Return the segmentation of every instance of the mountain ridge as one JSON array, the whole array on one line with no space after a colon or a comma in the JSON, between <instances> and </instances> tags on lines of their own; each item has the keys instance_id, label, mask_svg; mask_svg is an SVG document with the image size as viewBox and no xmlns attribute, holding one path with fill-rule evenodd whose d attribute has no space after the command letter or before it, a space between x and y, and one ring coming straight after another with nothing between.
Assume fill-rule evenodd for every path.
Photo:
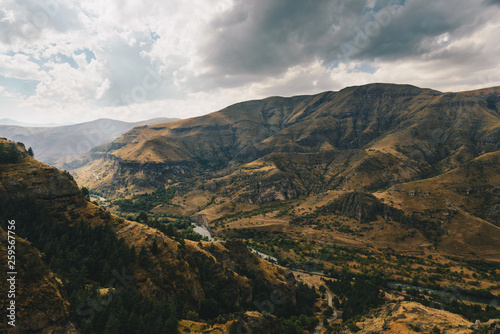
<instances>
[{"instance_id":1,"label":"mountain ridge","mask_svg":"<svg viewBox=\"0 0 500 334\"><path fill-rule=\"evenodd\" d=\"M473 127L468 115L451 115L444 119L436 119L437 109L456 104L458 109L469 103L482 114L473 117L491 118L484 121L491 125L498 124L496 113L489 113L485 101L479 100L469 101L467 97L459 98L432 90L422 90L414 86L372 84L358 87L350 87L337 92L325 92L317 95L286 98L270 98L239 103L207 115L171 123L133 129L108 145L95 148L92 152L94 159L102 154L130 164L150 163L193 164L207 163L213 167L230 163L247 163L271 153L281 152L312 153L324 150L367 149L366 145L375 146L376 150L415 161L411 155L420 156L424 159L442 159L447 153L438 148L444 140L453 143L448 137L453 134L455 142L465 141L452 131L448 135L444 130L449 129L453 118L459 117L456 127ZM489 150L498 149L499 128L495 126L483 140L484 144L491 143ZM454 143L454 154L470 156L473 143L469 142L459 147ZM393 142L409 137L412 141L411 150L396 147ZM369 116L373 107L381 110L379 115ZM429 169L425 162L420 162L420 168ZM411 126L416 122L420 129ZM332 99L336 99L332 107Z\"/></svg>"},{"instance_id":2,"label":"mountain ridge","mask_svg":"<svg viewBox=\"0 0 500 334\"><path fill-rule=\"evenodd\" d=\"M123 133L136 126L140 126L146 124L152 124L178 120L169 118L157 118L136 122L127 122L115 120L107 118L101 118L92 121L67 125L48 127L31 127L12 125L0 125L0 136L5 137L11 140L22 142L28 147L32 147L38 159L43 162L61 167L63 167L64 163L73 159L77 156L86 153L95 146L112 140Z\"/></svg>"},{"instance_id":3,"label":"mountain ridge","mask_svg":"<svg viewBox=\"0 0 500 334\"><path fill-rule=\"evenodd\" d=\"M459 243L462 257L475 252L491 259L499 253L496 244L500 237L500 228L488 224L497 222L500 183L495 169L487 167L491 158L481 159L489 154L495 159L500 149L500 116L498 112L500 88L483 89L478 93L443 93L430 89L421 89L412 85L371 84L349 87L339 91L287 98L275 97L239 103L207 115L175 122L135 128L108 144L96 148L72 172L78 181L97 192L113 198L130 198L130 194L147 192L175 185L179 192L175 200L177 207L159 205L155 212L194 214L206 214L209 222L219 222L241 210L243 216L250 206L253 210L285 201L290 207L301 206L326 219L349 218L364 224L354 211L355 205L338 212L320 212L305 205L313 198L319 198L316 208L326 205L345 194L359 191L372 194L382 200L387 210L402 210L406 218L377 211L375 221L395 222L401 227L399 239L410 229L424 247L418 247L425 254L432 245L450 256ZM431 190L441 176L452 172L453 177L444 183L444 189L469 173L466 165L478 158L474 165L490 172L486 181L477 180L469 182L473 189L483 189L484 196L475 195L467 199L460 191L436 190L427 195L437 211L428 210L422 205L412 205L410 188L401 193L393 190L421 181ZM298 215L284 212L279 219L260 218L264 228L299 231L303 223L293 227ZM395 244L382 233L373 232L372 241L362 238L364 243L410 251L414 245ZM480 243L472 231L488 231L485 241L494 252L482 252ZM329 234L332 238L359 245L352 237ZM443 203L440 198L445 191L454 204ZM454 242L448 235L456 233L462 236ZM446 216L448 212L456 212L452 221ZM188 204L191 196L197 205ZM216 228L215 233L228 233ZM486 215L481 214L479 208L486 210ZM457 210L458 205L465 205L464 209Z\"/></svg>"}]
</instances>

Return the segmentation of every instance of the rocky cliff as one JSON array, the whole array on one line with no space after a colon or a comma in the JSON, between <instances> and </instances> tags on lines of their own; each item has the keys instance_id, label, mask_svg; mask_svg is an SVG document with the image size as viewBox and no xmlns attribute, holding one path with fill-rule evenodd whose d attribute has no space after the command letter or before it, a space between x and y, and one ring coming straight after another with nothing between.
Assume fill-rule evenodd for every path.
<instances>
[{"instance_id":1,"label":"rocky cliff","mask_svg":"<svg viewBox=\"0 0 500 334\"><path fill-rule=\"evenodd\" d=\"M58 211L62 211L83 206L85 202L79 188L71 175L66 172L62 172L55 168L41 163L28 155L23 144L10 142L4 139L0 139L0 144L9 144L16 145L19 153L19 161L15 163L0 164L0 198L19 198L26 197L35 199L42 202L51 209Z\"/></svg>"}]
</instances>

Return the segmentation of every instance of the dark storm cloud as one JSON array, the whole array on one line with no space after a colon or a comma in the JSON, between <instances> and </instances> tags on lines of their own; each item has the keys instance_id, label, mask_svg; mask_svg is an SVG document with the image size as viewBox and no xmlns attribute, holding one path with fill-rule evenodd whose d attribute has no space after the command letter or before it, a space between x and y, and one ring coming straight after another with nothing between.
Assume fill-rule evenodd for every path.
<instances>
[{"instance_id":1,"label":"dark storm cloud","mask_svg":"<svg viewBox=\"0 0 500 334\"><path fill-rule=\"evenodd\" d=\"M291 0L252 0L238 2L232 10L212 22L207 33L207 42L203 47L206 65L212 69L210 73L212 84L215 80L218 85L235 85L238 81L242 82L283 73L291 67L317 60L334 66L338 61L382 59L389 60L422 56L445 47L448 42L471 33L482 26L484 14L488 9L478 1L462 0L435 1L431 0L413 0L409 1L381 0L374 1L362 0L346 1L321 0L315 1Z\"/></svg>"},{"instance_id":2,"label":"dark storm cloud","mask_svg":"<svg viewBox=\"0 0 500 334\"><path fill-rule=\"evenodd\" d=\"M357 0L341 3L325 0L294 0L290 1L284 0L271 1L263 0L255 0L237 3L231 12L212 23L209 41L205 46L206 60L217 69L223 69L232 74L257 74L261 73L274 74L281 72L287 68L322 53L327 53L336 29L341 29L344 16L358 16L362 14L366 4L366 0Z\"/></svg>"},{"instance_id":3,"label":"dark storm cloud","mask_svg":"<svg viewBox=\"0 0 500 334\"><path fill-rule=\"evenodd\" d=\"M354 58L370 60L376 58L390 60L419 56L435 51L438 51L452 41L464 37L482 26L484 7L478 6L477 2L464 0L444 1L414 1L407 2L400 12L392 16L385 26L379 25L379 31L375 30L370 35L368 22L362 29L366 36L367 44L354 54Z\"/></svg>"}]
</instances>

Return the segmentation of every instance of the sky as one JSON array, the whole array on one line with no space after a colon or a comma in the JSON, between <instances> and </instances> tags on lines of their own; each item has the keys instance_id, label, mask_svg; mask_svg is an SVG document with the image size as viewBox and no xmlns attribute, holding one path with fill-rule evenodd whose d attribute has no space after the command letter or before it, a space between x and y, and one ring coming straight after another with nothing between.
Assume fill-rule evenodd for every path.
<instances>
[{"instance_id":1,"label":"sky","mask_svg":"<svg viewBox=\"0 0 500 334\"><path fill-rule=\"evenodd\" d=\"M128 121L135 121L158 117L188 118L212 112L234 103L271 96L287 96L311 94L375 82L386 82L408 84L445 91L461 91L500 85L500 0L176 0L85 0L77 1L55 0L0 0L0 117L31 123L55 123L82 122L104 117Z\"/></svg>"}]
</instances>

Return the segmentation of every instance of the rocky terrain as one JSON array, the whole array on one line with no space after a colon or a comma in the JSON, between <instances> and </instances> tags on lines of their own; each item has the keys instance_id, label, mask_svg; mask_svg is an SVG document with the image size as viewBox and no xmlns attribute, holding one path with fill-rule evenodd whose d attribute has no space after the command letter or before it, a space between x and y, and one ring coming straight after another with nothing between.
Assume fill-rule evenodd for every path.
<instances>
[{"instance_id":1,"label":"rocky terrain","mask_svg":"<svg viewBox=\"0 0 500 334\"><path fill-rule=\"evenodd\" d=\"M278 97L240 103L208 115L170 123L135 128L109 144L96 148L71 171L80 183L107 197L116 197L176 185L179 197L173 201L180 207L158 208L156 212L193 214L198 212L206 215L209 221L219 220L235 212L258 208L273 203L287 201L293 206L309 210L315 208L307 207L314 197L315 207L330 205L340 195L355 191L368 193L359 204L357 198L350 198L337 209L329 211L333 217L348 217L360 221L376 221L380 215L386 221L394 221L403 228L397 239L402 237L412 229L423 238L407 244L406 250L414 250L416 244L426 245L435 244L443 253L454 254L459 250L464 255L474 253L494 260L499 254L500 230L490 224L498 224L499 186L497 163L500 138L499 88L494 88L470 92L446 93L406 85L373 84L310 96ZM268 220L271 224L285 226L295 219L291 211L280 214L280 219ZM370 236L370 244L386 247L395 242L380 236ZM482 235L481 246L476 239L478 233ZM195 207L189 204L191 199L197 203ZM321 216L329 216L324 209Z\"/></svg>"},{"instance_id":2,"label":"rocky terrain","mask_svg":"<svg viewBox=\"0 0 500 334\"><path fill-rule=\"evenodd\" d=\"M90 153L68 165L71 175L43 164L29 156L24 146L16 143L19 154L17 161L0 163L0 196L4 202L28 198L46 207L48 220L72 229L67 238L102 228L102 233L111 233L104 241L118 248L98 270L108 272L118 263L132 272L133 282L129 292L152 303L154 311L138 316L115 311L87 326L116 327L120 313L124 324L132 317L130 328L149 325L159 330L177 324L181 332L233 333L239 328L256 329L269 333L308 331L382 333L415 332L473 333L495 329L500 314L494 303L500 294L500 212L500 137L499 88L450 94L406 85L373 84L310 96L278 97L240 103L208 115L156 125L135 127L110 143L95 147ZM40 328L65 327L68 320L68 302L88 293L116 293L89 270L90 262L64 275L61 287L54 282L60 262L54 260L38 279L53 282L49 285L40 284L41 293L56 293L52 321L25 325ZM201 221L218 241L187 240L172 227ZM298 283L288 269L316 276L315 287L310 291ZM93 289L74 293L77 275L84 275ZM247 245L277 259L278 267L256 256ZM160 311L167 317L154 324L146 323L146 315ZM449 288L456 292L457 300L439 297ZM272 294L287 302L272 303L272 311L260 306L275 299ZM82 192L75 181L88 188L95 203L90 202L88 192ZM334 309L344 318L328 323ZM85 249L89 242L74 239L79 250ZM60 291L63 287L73 292L69 298ZM325 292L337 302L326 303ZM1 139L5 148L14 145ZM45 243L42 252L52 250Z\"/></svg>"},{"instance_id":3,"label":"rocky terrain","mask_svg":"<svg viewBox=\"0 0 500 334\"><path fill-rule=\"evenodd\" d=\"M426 307L414 302L398 302L396 303L390 303L375 311L363 321L356 323L361 330L356 333L433 333L438 332L454 334L483 333L493 334L500 330L500 326L497 321L493 321L483 324L481 322L475 323L471 323L464 318L446 311L438 310Z\"/></svg>"}]
</instances>

